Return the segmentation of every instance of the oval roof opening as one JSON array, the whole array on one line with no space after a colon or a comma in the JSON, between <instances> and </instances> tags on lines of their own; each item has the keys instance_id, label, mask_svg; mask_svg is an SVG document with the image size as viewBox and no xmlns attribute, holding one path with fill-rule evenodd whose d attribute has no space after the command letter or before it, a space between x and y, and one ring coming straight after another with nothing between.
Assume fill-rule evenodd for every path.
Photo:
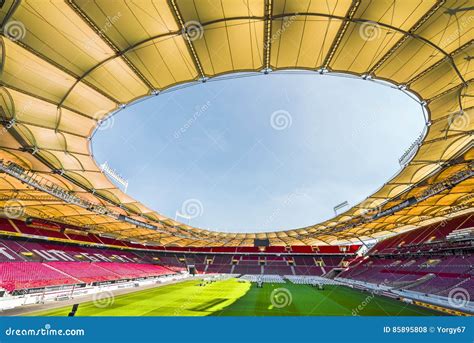
<instances>
[{"instance_id":1,"label":"oval roof opening","mask_svg":"<svg viewBox=\"0 0 474 343\"><path fill-rule=\"evenodd\" d=\"M411 97L396 88L346 75L321 75L309 72L287 71L254 76L239 74L164 93L128 107L103 123L95 133L92 143L95 159L100 164L106 163L128 181L128 194L153 209L164 215L195 227L226 232L261 232L304 227L334 217L334 206L347 202L351 207L374 192L400 170L399 159L424 128L425 122L420 104Z\"/></svg>"}]
</instances>

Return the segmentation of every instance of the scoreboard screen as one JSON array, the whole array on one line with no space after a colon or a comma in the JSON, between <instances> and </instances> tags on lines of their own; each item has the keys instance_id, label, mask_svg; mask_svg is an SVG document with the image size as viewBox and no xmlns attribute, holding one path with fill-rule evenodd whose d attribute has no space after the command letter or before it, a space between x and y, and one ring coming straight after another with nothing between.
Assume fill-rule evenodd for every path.
<instances>
[{"instance_id":1,"label":"scoreboard screen","mask_svg":"<svg viewBox=\"0 0 474 343\"><path fill-rule=\"evenodd\" d=\"M254 239L254 246L258 247L262 247L262 246L266 247L270 245L268 239Z\"/></svg>"}]
</instances>

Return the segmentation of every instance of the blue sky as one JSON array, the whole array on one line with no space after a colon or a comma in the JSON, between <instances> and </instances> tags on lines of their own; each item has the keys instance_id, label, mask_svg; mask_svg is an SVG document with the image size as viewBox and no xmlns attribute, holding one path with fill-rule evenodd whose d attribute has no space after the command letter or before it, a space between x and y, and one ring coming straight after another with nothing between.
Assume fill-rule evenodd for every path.
<instances>
[{"instance_id":1,"label":"blue sky","mask_svg":"<svg viewBox=\"0 0 474 343\"><path fill-rule=\"evenodd\" d=\"M117 114L97 132L93 139L93 154L99 163L106 162L129 180L128 194L160 213L197 227L228 232L256 232L303 227L331 218L336 204L346 201L353 206L377 189L400 169L398 159L423 129L424 121L420 105L400 91L359 79L313 74L272 74L208 82L157 96L128 107Z\"/></svg>"}]
</instances>

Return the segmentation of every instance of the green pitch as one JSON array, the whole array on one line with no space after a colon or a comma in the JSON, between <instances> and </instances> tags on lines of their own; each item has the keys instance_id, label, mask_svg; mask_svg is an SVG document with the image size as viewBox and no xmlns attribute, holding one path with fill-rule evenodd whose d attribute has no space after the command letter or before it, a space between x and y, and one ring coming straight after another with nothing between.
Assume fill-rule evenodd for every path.
<instances>
[{"instance_id":1,"label":"green pitch","mask_svg":"<svg viewBox=\"0 0 474 343\"><path fill-rule=\"evenodd\" d=\"M348 316L352 315L369 316L406 316L437 315L437 312L411 305L405 304L396 300L378 296L341 286L325 286L325 290L319 290L314 287L305 285L295 285L288 282L284 284L265 284L263 288L257 288L255 284L234 279L211 283L205 286L199 286L199 281L195 280L155 288L110 298L104 298L94 302L81 303L76 316L259 316L300 315L307 316L311 315ZM39 316L66 316L70 310L71 306L34 313L30 315Z\"/></svg>"}]
</instances>

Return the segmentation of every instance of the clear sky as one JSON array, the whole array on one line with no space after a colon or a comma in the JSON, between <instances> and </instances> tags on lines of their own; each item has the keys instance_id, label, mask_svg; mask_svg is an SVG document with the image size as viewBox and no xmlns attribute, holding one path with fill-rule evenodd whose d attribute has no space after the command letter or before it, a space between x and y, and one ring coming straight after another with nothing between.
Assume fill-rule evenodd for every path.
<instances>
[{"instance_id":1,"label":"clear sky","mask_svg":"<svg viewBox=\"0 0 474 343\"><path fill-rule=\"evenodd\" d=\"M353 206L363 200L390 179L400 168L397 160L423 130L424 120L420 105L401 91L382 86L369 81L309 73L295 75L272 73L268 75L253 76L200 84L157 96L126 108L100 127L93 139L93 154L99 163L107 162L129 181L128 194L160 213L197 227L228 232L256 232L296 228L314 224L334 216L333 207L346 200Z\"/></svg>"}]
</instances>

